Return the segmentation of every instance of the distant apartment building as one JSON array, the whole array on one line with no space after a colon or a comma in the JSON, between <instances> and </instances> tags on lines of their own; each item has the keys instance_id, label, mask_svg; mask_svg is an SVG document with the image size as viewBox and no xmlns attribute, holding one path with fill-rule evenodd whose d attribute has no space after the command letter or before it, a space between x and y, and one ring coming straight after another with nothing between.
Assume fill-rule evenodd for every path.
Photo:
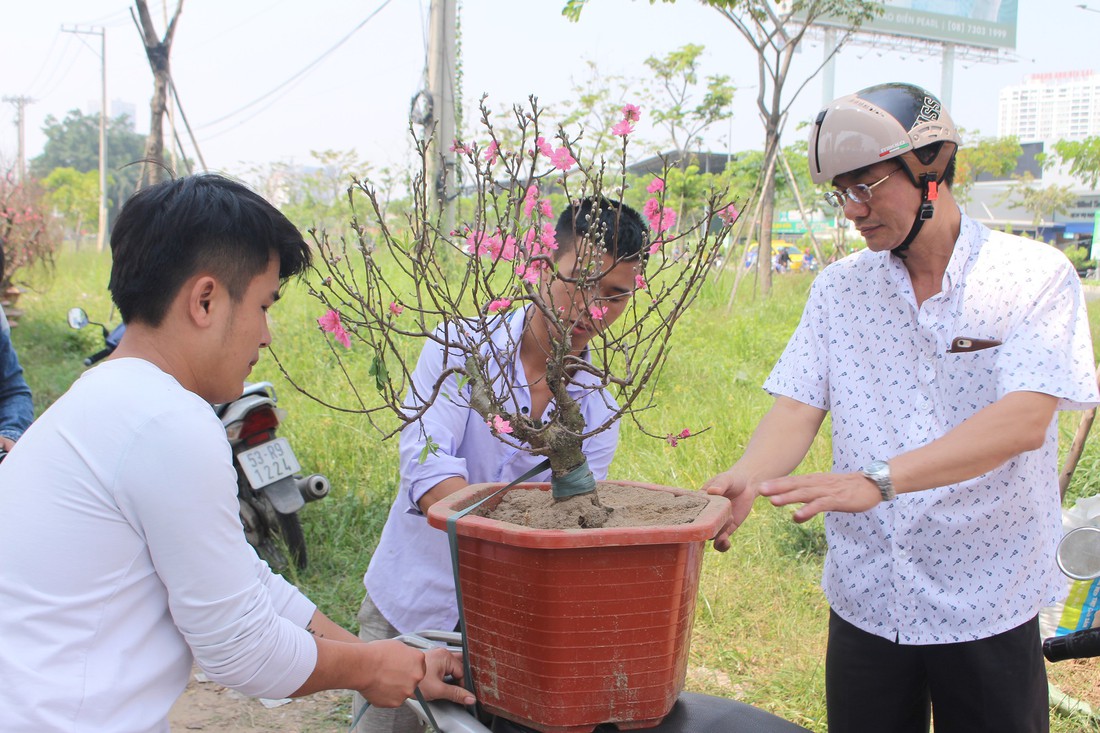
<instances>
[{"instance_id":1,"label":"distant apartment building","mask_svg":"<svg viewBox=\"0 0 1100 733\"><path fill-rule=\"evenodd\" d=\"M1022 84L1002 88L999 97L998 136L1016 136L1021 142L1071 140L1100 135L1100 74L1093 71L1069 71L1027 75Z\"/></svg>"}]
</instances>

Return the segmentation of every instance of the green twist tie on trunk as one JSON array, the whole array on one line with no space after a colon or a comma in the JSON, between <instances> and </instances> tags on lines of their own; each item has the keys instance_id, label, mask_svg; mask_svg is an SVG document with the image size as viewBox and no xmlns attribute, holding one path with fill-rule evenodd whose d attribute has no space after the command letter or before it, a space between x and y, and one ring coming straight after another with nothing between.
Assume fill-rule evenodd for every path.
<instances>
[{"instance_id":1,"label":"green twist tie on trunk","mask_svg":"<svg viewBox=\"0 0 1100 733\"><path fill-rule=\"evenodd\" d=\"M596 490L596 481L586 461L563 476L555 476L551 478L551 491L554 499L561 499L592 492Z\"/></svg>"}]
</instances>

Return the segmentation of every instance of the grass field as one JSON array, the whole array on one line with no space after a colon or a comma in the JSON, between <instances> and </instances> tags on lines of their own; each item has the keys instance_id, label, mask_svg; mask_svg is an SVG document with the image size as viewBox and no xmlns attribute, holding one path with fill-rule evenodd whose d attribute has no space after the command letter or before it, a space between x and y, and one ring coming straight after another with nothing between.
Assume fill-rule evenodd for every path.
<instances>
[{"instance_id":1,"label":"grass field","mask_svg":"<svg viewBox=\"0 0 1100 733\"><path fill-rule=\"evenodd\" d=\"M742 699L817 731L825 731L823 667L827 608L818 585L825 545L820 518L800 527L789 520L789 513L758 503L753 516L733 538L733 548L727 553L706 552L688 679L689 689ZM812 276L792 274L776 278L774 294L767 301L755 296L751 282L744 283L731 312L725 308L731 276L708 286L674 335L674 349L658 386L659 407L646 417L647 424L664 432L711 427L707 432L676 447L645 437L627 423L610 477L696 488L713 474L727 467L739 454L770 400L759 388L797 322ZM272 380L289 415L280 433L290 440L305 470L325 472L333 483L331 496L301 512L311 558L309 570L291 577L333 618L352 630L363 590L361 580L398 483L395 441L380 442L378 433L363 418L326 409L291 389L270 357L264 357L251 378ZM81 359L102 344L93 328L74 333L65 323L66 309L79 304L95 320L114 320L107 291L109 254L64 252L52 273L35 272L17 307L23 312L13 337L41 412L82 372ZM306 376L315 384L326 384L333 365L315 324L320 309L301 284L290 283L271 314L275 349L292 374ZM1100 667L1093 661L1052 666L1052 680L1070 694L1099 703ZM1100 493L1100 438L1091 439L1070 495ZM827 470L830 456L828 436L820 437L799 472ZM1052 730L1063 732L1094 729L1082 718L1052 715ZM1063 448L1068 447L1079 416L1062 416ZM367 364L354 364L365 383ZM1100 322L1100 313L1092 311L1093 324Z\"/></svg>"}]
</instances>

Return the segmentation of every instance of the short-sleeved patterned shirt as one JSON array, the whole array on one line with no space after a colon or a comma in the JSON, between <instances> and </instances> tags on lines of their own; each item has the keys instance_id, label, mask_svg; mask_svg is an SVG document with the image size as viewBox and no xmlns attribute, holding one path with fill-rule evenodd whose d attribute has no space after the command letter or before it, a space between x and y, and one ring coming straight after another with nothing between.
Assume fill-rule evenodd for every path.
<instances>
[{"instance_id":1,"label":"short-sleeved patterned shirt","mask_svg":"<svg viewBox=\"0 0 1100 733\"><path fill-rule=\"evenodd\" d=\"M1066 258L1052 246L989 230L965 216L940 291L918 307L905 265L887 252L860 251L825 269L816 279L799 325L764 387L772 393L831 411L834 472L853 472L878 459L887 460L933 441L1011 391L1035 391L1059 397L1059 409L1086 409L1098 403L1097 385L1085 305L1078 276ZM1061 528L1057 473L1057 420L1051 422L1043 445L973 480L907 494L862 513L828 513L825 520L829 546L822 585L837 614L865 631L906 644L952 643L988 637L1014 628L1057 599L1061 587L1053 559ZM950 342L959 338L996 340L1000 345L969 352L948 353Z\"/></svg>"}]
</instances>

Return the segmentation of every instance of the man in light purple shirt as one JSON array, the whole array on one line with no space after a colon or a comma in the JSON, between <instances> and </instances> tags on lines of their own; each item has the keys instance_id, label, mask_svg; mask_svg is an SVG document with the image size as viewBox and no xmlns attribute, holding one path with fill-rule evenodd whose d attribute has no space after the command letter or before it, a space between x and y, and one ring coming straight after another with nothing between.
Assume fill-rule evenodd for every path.
<instances>
[{"instance_id":1,"label":"man in light purple shirt","mask_svg":"<svg viewBox=\"0 0 1100 733\"><path fill-rule=\"evenodd\" d=\"M431 504L471 483L513 481L542 460L495 437L482 416L468 406L468 395L452 375L419 422L407 426L400 437L401 485L364 579L367 592L359 616L361 639L372 640L420 630L456 628L459 616L446 533L430 527L423 515ZM636 212L626 205L604 199L584 199L561 212L556 228L555 272L543 270L542 292L554 308L565 309L574 324L569 334L573 355L589 360L589 341L621 316L635 290L647 252L648 229ZM530 305L499 316L484 348L508 358L489 360L488 383L505 384L518 412L549 417L555 406L546 379L546 359L553 342L562 338L537 306ZM567 386L590 428L605 423L618 408L613 398L594 375L578 369ZM407 401L416 408L413 394L430 394L444 368L462 368L463 356L433 340L424 347L412 376L413 388ZM359 733L410 733L424 729L411 711L370 708L358 726ZM618 442L618 422L584 441L584 454L596 480L605 479ZM602 272L595 284L596 292L582 293L575 280L582 275L577 262L597 262ZM584 303L595 300L604 317L596 321ZM600 254L578 253L577 247L601 246ZM533 480L549 480L549 471Z\"/></svg>"}]
</instances>

